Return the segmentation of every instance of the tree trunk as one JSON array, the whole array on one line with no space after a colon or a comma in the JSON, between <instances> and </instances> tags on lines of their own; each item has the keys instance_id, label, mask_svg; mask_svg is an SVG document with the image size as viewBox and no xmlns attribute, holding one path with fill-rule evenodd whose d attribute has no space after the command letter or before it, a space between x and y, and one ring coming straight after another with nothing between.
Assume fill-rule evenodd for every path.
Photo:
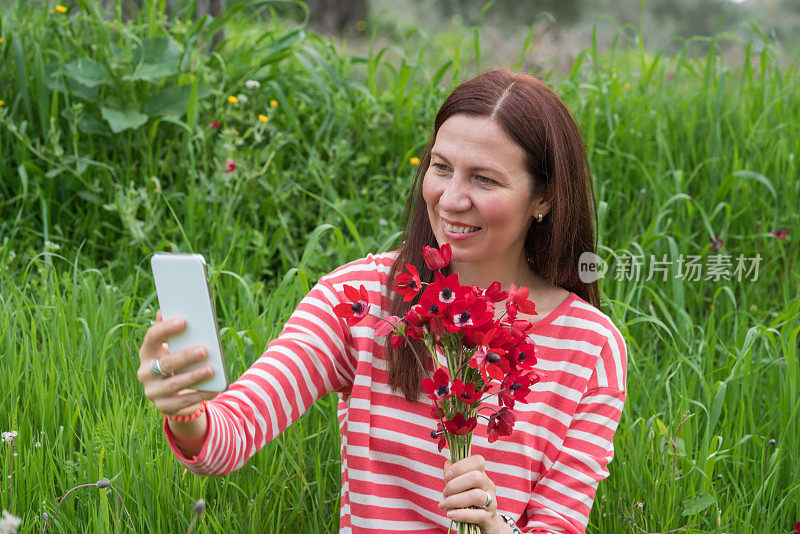
<instances>
[{"instance_id":1,"label":"tree trunk","mask_svg":"<svg viewBox=\"0 0 800 534\"><path fill-rule=\"evenodd\" d=\"M205 15L210 15L215 18L221 14L226 9L226 0L197 0L197 10L196 15L198 19L203 17ZM213 36L209 51L213 52L225 36L223 28Z\"/></svg>"}]
</instances>

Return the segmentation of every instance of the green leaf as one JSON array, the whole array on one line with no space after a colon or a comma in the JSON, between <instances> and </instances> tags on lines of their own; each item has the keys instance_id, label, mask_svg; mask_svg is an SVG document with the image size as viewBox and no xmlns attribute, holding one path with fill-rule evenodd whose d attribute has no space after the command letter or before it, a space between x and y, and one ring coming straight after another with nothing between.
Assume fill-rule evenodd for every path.
<instances>
[{"instance_id":1,"label":"green leaf","mask_svg":"<svg viewBox=\"0 0 800 534\"><path fill-rule=\"evenodd\" d=\"M89 88L95 87L107 82L109 78L109 73L104 65L90 59L82 58L66 64L62 66L62 70L63 74L72 79Z\"/></svg>"},{"instance_id":2,"label":"green leaf","mask_svg":"<svg viewBox=\"0 0 800 534\"><path fill-rule=\"evenodd\" d=\"M114 133L118 133L128 129L134 129L144 124L148 120L148 116L130 108L121 110L107 107L101 107L101 116L108 122L111 129Z\"/></svg>"},{"instance_id":3,"label":"green leaf","mask_svg":"<svg viewBox=\"0 0 800 534\"><path fill-rule=\"evenodd\" d=\"M108 129L102 121L92 114L91 115L87 114L80 118L78 125L79 130L84 133L96 135L102 135L107 137L110 135Z\"/></svg>"},{"instance_id":4,"label":"green leaf","mask_svg":"<svg viewBox=\"0 0 800 534\"><path fill-rule=\"evenodd\" d=\"M167 87L150 97L144 106L144 110L147 115L154 116L171 116L177 118L181 117L186 113L191 89L190 85L177 86Z\"/></svg>"},{"instance_id":5,"label":"green leaf","mask_svg":"<svg viewBox=\"0 0 800 534\"><path fill-rule=\"evenodd\" d=\"M716 502L714 497L707 493L702 493L697 495L692 499L684 500L683 505L684 509L682 513L683 516L692 516L704 510Z\"/></svg>"},{"instance_id":6,"label":"green leaf","mask_svg":"<svg viewBox=\"0 0 800 534\"><path fill-rule=\"evenodd\" d=\"M123 80L130 81L141 80L156 81L164 77L177 73L180 60L180 51L175 42L165 36L159 36L146 39L134 52L134 62L136 66L133 73L123 76Z\"/></svg>"},{"instance_id":7,"label":"green leaf","mask_svg":"<svg viewBox=\"0 0 800 534\"><path fill-rule=\"evenodd\" d=\"M660 419L656 418L656 424L658 428L660 435L665 436L669 435L668 434L668 430L666 426Z\"/></svg>"},{"instance_id":8,"label":"green leaf","mask_svg":"<svg viewBox=\"0 0 800 534\"><path fill-rule=\"evenodd\" d=\"M47 85L48 89L69 94L90 102L95 102L100 89L99 86L90 87L72 78L68 77L59 69L58 65L48 65L44 67L47 78ZM69 120L70 116L62 113L62 115Z\"/></svg>"},{"instance_id":9,"label":"green leaf","mask_svg":"<svg viewBox=\"0 0 800 534\"><path fill-rule=\"evenodd\" d=\"M775 188L771 181L764 175L756 172L745 170L741 170L731 173L733 177L753 180L764 185L766 189L770 192L774 200L777 200L778 196Z\"/></svg>"}]
</instances>

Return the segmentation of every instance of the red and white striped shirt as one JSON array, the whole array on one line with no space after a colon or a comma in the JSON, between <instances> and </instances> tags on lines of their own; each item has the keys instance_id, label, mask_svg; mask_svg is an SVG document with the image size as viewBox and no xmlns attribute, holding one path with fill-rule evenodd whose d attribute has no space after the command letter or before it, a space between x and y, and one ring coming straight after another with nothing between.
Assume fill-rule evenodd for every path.
<instances>
[{"instance_id":1,"label":"red and white striped shirt","mask_svg":"<svg viewBox=\"0 0 800 534\"><path fill-rule=\"evenodd\" d=\"M280 334L254 364L223 393L207 404L209 431L201 452L190 460L181 455L165 419L163 428L178 460L195 474L220 476L242 467L258 450L294 422L322 395L335 391L339 397L338 416L341 432L341 470L340 533L397 532L444 533L451 522L437 505L442 499L444 459L450 459L447 448L440 452L430 434L436 427L428 402L409 403L387 385L387 366L383 351L385 338L376 339L374 328L379 321L371 316L351 327L333 313L333 306L346 301L343 285L366 286L372 315L386 316L387 276L397 252L388 252L351 262L324 276L302 300ZM614 456L613 438L626 397L626 342L608 317L573 293L555 310L534 324L532 334L537 350L537 370L546 375L532 388L531 403L516 403L517 419L512 435L489 444L484 420L475 429L471 451L486 458L485 471L497 488L497 510L514 518L523 532L584 533L598 483L609 474L607 466ZM497 395L484 403L497 409Z\"/></svg>"}]
</instances>

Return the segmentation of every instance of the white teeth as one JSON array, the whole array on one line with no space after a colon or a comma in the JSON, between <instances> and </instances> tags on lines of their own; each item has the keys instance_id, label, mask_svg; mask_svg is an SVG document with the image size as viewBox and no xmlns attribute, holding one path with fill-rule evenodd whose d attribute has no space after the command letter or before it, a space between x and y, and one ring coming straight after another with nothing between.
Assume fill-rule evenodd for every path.
<instances>
[{"instance_id":1,"label":"white teeth","mask_svg":"<svg viewBox=\"0 0 800 534\"><path fill-rule=\"evenodd\" d=\"M455 226L443 221L444 228L448 231L454 233L468 233L480 230L480 227Z\"/></svg>"}]
</instances>

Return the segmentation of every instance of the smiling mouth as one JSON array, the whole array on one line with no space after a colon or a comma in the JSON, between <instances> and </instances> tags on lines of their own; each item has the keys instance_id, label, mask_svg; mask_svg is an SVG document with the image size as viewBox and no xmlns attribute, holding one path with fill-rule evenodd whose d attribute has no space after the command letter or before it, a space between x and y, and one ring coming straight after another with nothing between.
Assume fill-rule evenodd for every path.
<instances>
[{"instance_id":1,"label":"smiling mouth","mask_svg":"<svg viewBox=\"0 0 800 534\"><path fill-rule=\"evenodd\" d=\"M480 230L482 228L478 227L465 226L457 225L453 225L443 220L442 222L445 230L452 233L459 233L463 234L475 232Z\"/></svg>"}]
</instances>

